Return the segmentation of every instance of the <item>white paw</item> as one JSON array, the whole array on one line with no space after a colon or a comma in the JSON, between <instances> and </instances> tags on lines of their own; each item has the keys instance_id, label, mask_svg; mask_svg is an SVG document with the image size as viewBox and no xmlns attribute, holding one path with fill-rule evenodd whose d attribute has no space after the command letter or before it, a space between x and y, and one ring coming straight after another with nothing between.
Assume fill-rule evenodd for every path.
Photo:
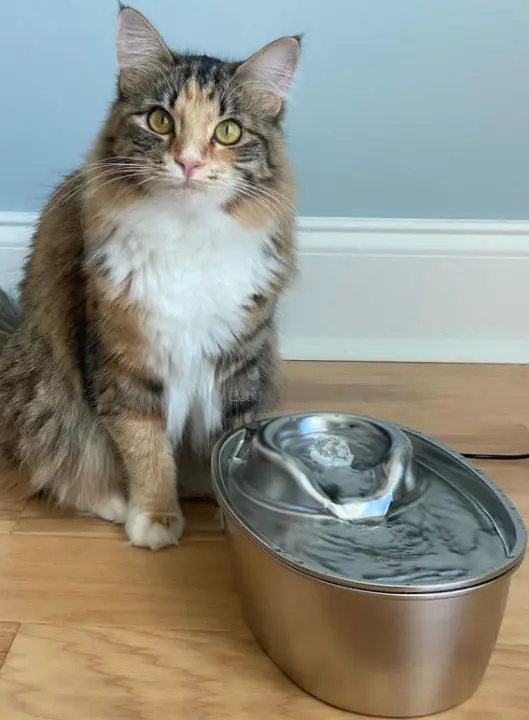
<instances>
[{"instance_id":1,"label":"white paw","mask_svg":"<svg viewBox=\"0 0 529 720\"><path fill-rule=\"evenodd\" d=\"M121 495L117 493L93 505L90 510L91 513L107 521L119 524L125 524L128 513L128 505L126 499Z\"/></svg>"},{"instance_id":2,"label":"white paw","mask_svg":"<svg viewBox=\"0 0 529 720\"><path fill-rule=\"evenodd\" d=\"M184 527L184 518L179 508L167 524L155 521L151 513L134 508L129 510L125 530L131 545L139 547L146 547L152 550L156 550L173 545L178 546Z\"/></svg>"}]
</instances>

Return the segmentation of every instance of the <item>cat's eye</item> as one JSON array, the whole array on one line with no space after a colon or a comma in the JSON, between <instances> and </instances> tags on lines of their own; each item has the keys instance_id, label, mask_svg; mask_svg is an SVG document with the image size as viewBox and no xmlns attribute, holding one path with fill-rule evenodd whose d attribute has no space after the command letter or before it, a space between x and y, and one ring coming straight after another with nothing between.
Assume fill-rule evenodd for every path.
<instances>
[{"instance_id":1,"label":"cat's eye","mask_svg":"<svg viewBox=\"0 0 529 720\"><path fill-rule=\"evenodd\" d=\"M174 128L174 121L170 113L162 108L156 108L150 112L147 118L147 122L151 130L159 134L164 135L170 133Z\"/></svg>"},{"instance_id":2,"label":"cat's eye","mask_svg":"<svg viewBox=\"0 0 529 720\"><path fill-rule=\"evenodd\" d=\"M242 129L239 124L232 120L225 120L218 124L214 132L214 139L222 145L232 145L238 142L242 134Z\"/></svg>"}]
</instances>

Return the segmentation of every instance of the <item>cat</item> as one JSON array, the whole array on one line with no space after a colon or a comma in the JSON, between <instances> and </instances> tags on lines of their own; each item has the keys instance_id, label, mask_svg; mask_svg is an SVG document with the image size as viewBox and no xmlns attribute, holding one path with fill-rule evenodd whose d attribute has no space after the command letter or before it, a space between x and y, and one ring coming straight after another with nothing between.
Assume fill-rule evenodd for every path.
<instances>
[{"instance_id":1,"label":"cat","mask_svg":"<svg viewBox=\"0 0 529 720\"><path fill-rule=\"evenodd\" d=\"M25 494L46 496L59 506L69 506L123 526L129 544L154 550L179 544L185 524L179 499L178 456L189 451L205 458L221 433L251 421L274 406L278 396L277 303L297 273L295 226L295 180L285 149L284 126L286 95L297 70L302 38L296 36L279 38L244 60L232 61L174 52L141 12L120 5L117 22L117 81L114 101L84 163L58 186L38 219L16 301L2 291L0 298L0 454L6 466L17 469Z\"/></svg>"}]
</instances>

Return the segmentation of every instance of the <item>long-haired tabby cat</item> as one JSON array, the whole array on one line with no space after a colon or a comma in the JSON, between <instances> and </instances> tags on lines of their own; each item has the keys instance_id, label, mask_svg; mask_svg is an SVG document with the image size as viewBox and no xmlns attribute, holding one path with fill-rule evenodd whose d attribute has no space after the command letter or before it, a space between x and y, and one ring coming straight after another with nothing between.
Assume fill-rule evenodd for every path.
<instances>
[{"instance_id":1,"label":"long-haired tabby cat","mask_svg":"<svg viewBox=\"0 0 529 720\"><path fill-rule=\"evenodd\" d=\"M116 99L85 163L58 187L38 221L17 304L0 294L0 448L2 459L23 472L26 494L44 494L58 502L124 525L130 544L156 549L179 543L184 523L178 497L177 456L186 441L198 454L208 452L220 432L255 418L273 400L277 366L275 318L277 301L295 273L293 182L284 146L283 127L285 95L296 70L300 46L298 37L280 38L242 62L227 62L207 56L174 53L142 15L127 6L119 9L116 45L119 67Z\"/></svg>"}]
</instances>

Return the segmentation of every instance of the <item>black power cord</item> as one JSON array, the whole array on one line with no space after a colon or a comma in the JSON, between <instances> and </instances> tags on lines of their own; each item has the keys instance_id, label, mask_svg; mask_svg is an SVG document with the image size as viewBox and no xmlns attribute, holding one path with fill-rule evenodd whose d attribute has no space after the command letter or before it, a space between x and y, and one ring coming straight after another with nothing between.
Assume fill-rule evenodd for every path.
<instances>
[{"instance_id":1,"label":"black power cord","mask_svg":"<svg viewBox=\"0 0 529 720\"><path fill-rule=\"evenodd\" d=\"M518 460L529 459L529 453L513 454L498 454L476 453L460 453L465 457L471 459L501 460Z\"/></svg>"}]
</instances>

